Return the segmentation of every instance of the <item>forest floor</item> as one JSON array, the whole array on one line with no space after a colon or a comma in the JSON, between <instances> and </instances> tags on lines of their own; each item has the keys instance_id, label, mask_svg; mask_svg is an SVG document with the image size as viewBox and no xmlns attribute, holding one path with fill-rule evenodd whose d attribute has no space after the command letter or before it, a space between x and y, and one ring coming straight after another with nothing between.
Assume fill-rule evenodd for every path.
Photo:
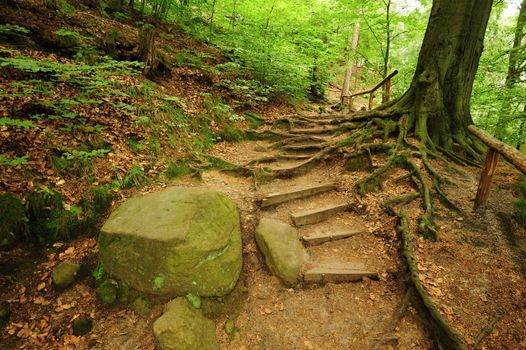
<instances>
[{"instance_id":1,"label":"forest floor","mask_svg":"<svg viewBox=\"0 0 526 350\"><path fill-rule=\"evenodd\" d=\"M381 207L386 197L411 192L409 185L395 181L402 173L394 171L385 180L381 190L358 196L354 183L368 175L366 170L348 171L344 159L336 157L322 162L306 173L295 177L266 181L233 175L217 170L203 171L200 180L189 175L175 180L157 177L146 185L122 190L113 207L128 197L158 190L167 186L203 186L224 192L236 203L240 211L243 240L243 272L236 292L243 296L231 304L232 310L216 318L217 336L223 349L432 349L433 340L419 304L411 305L402 313L407 285L407 269L401 253L401 239L396 229L398 220ZM480 349L526 349L526 230L516 220L514 203L519 198L519 173L503 161L499 164L486 209L477 212L472 209L480 171L474 167L463 167L463 175L439 161L435 166L452 181L445 189L462 214L437 206L436 221L440 238L438 242L415 238L415 254L424 287L447 320L464 335L467 344L474 345L481 330L503 309L505 313L481 344ZM96 283L89 270L82 271L77 282L63 292L51 287L50 271L59 261L72 260L94 268L98 251L96 237L91 235L28 251L25 246L0 254L0 272L1 300L10 303L12 316L0 334L0 348L6 349L156 349L151 323L162 313L162 305L154 303L149 311L142 315L121 304L111 307L104 307L95 296ZM367 268L378 272L378 279L366 279L351 283L301 284L294 288L287 288L269 272L254 240L255 227L262 217L275 218L291 223L290 213L341 202L353 203L353 210L342 212L321 223L299 228L300 235L352 227L364 227L364 232L352 237L307 248L310 264L329 262L364 264ZM115 97L100 104L96 114L91 106L80 105L73 111L91 123L104 125L103 137L113 145L111 157L96 159L92 176L101 182L111 181L116 173L125 174L133 162L144 166L147 176L154 177L167 168L159 159L182 159L191 151L185 142L171 149L169 154L147 154L130 151L126 138L133 137L146 140L145 132L134 123L137 117L113 106L120 102L132 105L143 103L147 96L137 98ZM35 121L39 129L21 130L15 139L11 130L2 130L3 146L10 145L13 152L38 153L29 160L42 181L49 186L59 183L69 203L74 204L90 184L84 176L59 177L47 159L60 143L73 146L79 142L72 135L61 136L59 122L44 119ZM176 96L185 100L184 112L195 116L202 111L202 91L219 94L210 87L221 83L200 68L178 67L171 79L161 84L164 97ZM240 166L274 152L270 148L270 141L246 141L216 142L207 153ZM266 209L259 207L265 194L334 181L337 190ZM35 186L21 166L15 168L1 167L2 190L23 194ZM28 16L27 23L58 27L69 24L44 15L40 20L22 9L2 12L8 20ZM282 102L255 107L240 106L236 112L244 109L258 111L270 122L293 109ZM27 104L32 97L2 94L0 102L1 118ZM93 330L83 338L72 335L71 321L80 315L88 315L93 321ZM67 60L39 50L24 50L26 56ZM48 128L58 139L43 147L40 131ZM422 208L414 202L407 213L414 222ZM14 79L1 76L0 85L8 92ZM65 84L57 93L74 98L74 90ZM182 47L190 41L175 34L171 41ZM69 20L70 27L78 20L93 17L89 11ZM125 75L120 78L124 86L141 83ZM193 43L193 50L210 52L209 48ZM178 139L192 138L191 131L178 133ZM97 24L89 23L93 28L109 26L106 19ZM373 167L381 164L385 159L374 156ZM318 113L306 111L304 115L317 119ZM126 23L123 33L133 32ZM282 162L274 166L287 166L291 162ZM329 107L314 105L309 110ZM227 332L231 321L235 330Z\"/></svg>"}]
</instances>

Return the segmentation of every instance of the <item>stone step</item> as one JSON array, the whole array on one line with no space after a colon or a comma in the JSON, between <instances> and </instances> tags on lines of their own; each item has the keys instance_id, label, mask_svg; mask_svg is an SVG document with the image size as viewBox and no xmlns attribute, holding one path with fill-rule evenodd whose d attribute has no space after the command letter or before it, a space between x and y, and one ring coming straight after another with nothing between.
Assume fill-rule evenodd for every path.
<instances>
[{"instance_id":1,"label":"stone step","mask_svg":"<svg viewBox=\"0 0 526 350\"><path fill-rule=\"evenodd\" d=\"M307 153L311 153L320 151L322 149L327 146L325 143L321 143L316 143L298 144L288 145L281 147L282 150L288 152L292 152L299 153L297 152Z\"/></svg>"},{"instance_id":2,"label":"stone step","mask_svg":"<svg viewBox=\"0 0 526 350\"><path fill-rule=\"evenodd\" d=\"M314 209L291 214L291 218L296 226L301 226L320 222L341 211L347 210L350 206L350 203L343 203L339 204L331 205L330 206L319 208Z\"/></svg>"},{"instance_id":3,"label":"stone step","mask_svg":"<svg viewBox=\"0 0 526 350\"><path fill-rule=\"evenodd\" d=\"M339 128L333 127L324 127L326 128L312 127L314 128L294 129L290 130L291 135L292 134L311 135L317 135L336 132L335 131Z\"/></svg>"},{"instance_id":4,"label":"stone step","mask_svg":"<svg viewBox=\"0 0 526 350\"><path fill-rule=\"evenodd\" d=\"M280 192L268 194L262 201L261 206L263 208L276 205L290 201L304 198L321 193L333 190L336 188L336 184L331 182L332 183L325 183L295 190L287 192Z\"/></svg>"},{"instance_id":5,"label":"stone step","mask_svg":"<svg viewBox=\"0 0 526 350\"><path fill-rule=\"evenodd\" d=\"M303 278L306 283L316 283L339 282L352 282L361 280L365 277L370 278L378 278L378 273L366 269L365 264L361 263L332 263L330 264L324 264L311 268L305 272Z\"/></svg>"},{"instance_id":6,"label":"stone step","mask_svg":"<svg viewBox=\"0 0 526 350\"><path fill-rule=\"evenodd\" d=\"M334 241L351 237L365 232L365 229L350 229L337 232L317 232L302 236L301 238L305 243L305 244L310 246L317 245L330 241Z\"/></svg>"}]
</instances>

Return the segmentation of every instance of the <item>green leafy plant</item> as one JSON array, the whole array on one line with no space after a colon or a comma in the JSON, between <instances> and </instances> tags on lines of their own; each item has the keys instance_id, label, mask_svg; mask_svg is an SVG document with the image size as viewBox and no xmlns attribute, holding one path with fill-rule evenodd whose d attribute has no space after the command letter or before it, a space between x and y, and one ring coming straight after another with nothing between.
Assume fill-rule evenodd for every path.
<instances>
[{"instance_id":1,"label":"green leafy plant","mask_svg":"<svg viewBox=\"0 0 526 350\"><path fill-rule=\"evenodd\" d=\"M0 24L0 36L5 35L18 35L23 34L21 35L29 34L32 32L31 31L24 27L18 25L8 24Z\"/></svg>"},{"instance_id":2,"label":"green leafy plant","mask_svg":"<svg viewBox=\"0 0 526 350\"><path fill-rule=\"evenodd\" d=\"M145 174L143 168L138 165L134 164L130 169L125 175L120 182L121 187L123 188L138 187L145 183L146 179L147 179Z\"/></svg>"},{"instance_id":3,"label":"green leafy plant","mask_svg":"<svg viewBox=\"0 0 526 350\"><path fill-rule=\"evenodd\" d=\"M69 160L79 159L84 160L91 160L91 158L96 157L102 157L106 155L106 154L110 152L110 150L104 149L96 149L98 150L87 151L83 151L73 150L70 152L64 152L64 156Z\"/></svg>"},{"instance_id":4,"label":"green leafy plant","mask_svg":"<svg viewBox=\"0 0 526 350\"><path fill-rule=\"evenodd\" d=\"M194 170L188 163L188 162L184 160L180 160L178 161L169 163L166 171L165 174L169 179L172 179L181 177L185 175L191 174Z\"/></svg>"},{"instance_id":5,"label":"green leafy plant","mask_svg":"<svg viewBox=\"0 0 526 350\"><path fill-rule=\"evenodd\" d=\"M64 0L45 0L45 2L46 6L57 11L57 13L61 15L61 16L70 17L74 16L76 14L76 10L68 1Z\"/></svg>"},{"instance_id":6,"label":"green leafy plant","mask_svg":"<svg viewBox=\"0 0 526 350\"><path fill-rule=\"evenodd\" d=\"M32 128L37 127L30 121L26 121L4 117L5 118L0 118L0 126L11 126L25 128Z\"/></svg>"},{"instance_id":7,"label":"green leafy plant","mask_svg":"<svg viewBox=\"0 0 526 350\"><path fill-rule=\"evenodd\" d=\"M19 165L22 165L27 164L28 158L28 156L16 157L12 159L8 158L5 154L0 154L0 165L6 165L11 167L15 167Z\"/></svg>"}]
</instances>

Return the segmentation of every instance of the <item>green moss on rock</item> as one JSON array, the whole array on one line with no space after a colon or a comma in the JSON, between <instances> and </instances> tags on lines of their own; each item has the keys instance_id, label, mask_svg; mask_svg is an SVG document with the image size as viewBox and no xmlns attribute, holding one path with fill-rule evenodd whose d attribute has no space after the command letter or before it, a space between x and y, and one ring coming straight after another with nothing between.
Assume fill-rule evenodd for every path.
<instances>
[{"instance_id":1,"label":"green moss on rock","mask_svg":"<svg viewBox=\"0 0 526 350\"><path fill-rule=\"evenodd\" d=\"M176 298L166 305L164 314L154 322L153 327L154 334L162 350L193 350L197 349L204 350L215 350L220 348L215 337L215 322L204 317L199 310L192 307L185 298Z\"/></svg>"},{"instance_id":2,"label":"green moss on rock","mask_svg":"<svg viewBox=\"0 0 526 350\"><path fill-rule=\"evenodd\" d=\"M59 288L62 289L66 288L73 283L78 272L80 268L80 265L72 262L65 261L59 263L52 271L52 280L54 285Z\"/></svg>"},{"instance_id":3,"label":"green moss on rock","mask_svg":"<svg viewBox=\"0 0 526 350\"><path fill-rule=\"evenodd\" d=\"M263 218L256 229L255 238L258 246L265 258L265 261L270 270L282 280L285 284L290 286L295 285L298 281L301 266L306 260L307 254L302 244L300 243L295 229L289 225L277 220Z\"/></svg>"},{"instance_id":4,"label":"green moss on rock","mask_svg":"<svg viewBox=\"0 0 526 350\"><path fill-rule=\"evenodd\" d=\"M115 303L117 296L118 291L115 285L109 281L105 281L100 285L98 286L96 290L96 294L98 298L104 305L109 306Z\"/></svg>"},{"instance_id":5,"label":"green moss on rock","mask_svg":"<svg viewBox=\"0 0 526 350\"><path fill-rule=\"evenodd\" d=\"M162 191L129 199L114 211L103 227L99 236L100 258L107 272L118 279L127 283L133 288L145 293L163 296L183 296L189 293L202 296L222 296L229 293L237 282L241 269L242 261L239 216L236 208L232 201L222 193L206 189L194 188L171 187Z\"/></svg>"}]
</instances>

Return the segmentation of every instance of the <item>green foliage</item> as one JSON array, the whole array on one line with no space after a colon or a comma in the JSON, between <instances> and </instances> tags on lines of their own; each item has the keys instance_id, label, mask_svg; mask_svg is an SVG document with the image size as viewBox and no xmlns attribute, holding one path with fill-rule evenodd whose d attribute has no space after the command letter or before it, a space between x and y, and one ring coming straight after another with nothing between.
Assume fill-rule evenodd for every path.
<instances>
[{"instance_id":1,"label":"green foliage","mask_svg":"<svg viewBox=\"0 0 526 350\"><path fill-rule=\"evenodd\" d=\"M142 63L134 62L117 61L108 59L95 65L78 64L68 63L61 63L57 61L37 59L25 56L17 56L13 57L0 57L0 71L5 74L9 74L8 69L12 69L21 73L26 73L32 77L37 76L41 77L45 80L64 83L79 87L87 93L103 96L119 94L124 94L114 88L114 83L106 78L110 76L125 74L130 75L139 74L137 68L142 67Z\"/></svg>"},{"instance_id":2,"label":"green foliage","mask_svg":"<svg viewBox=\"0 0 526 350\"><path fill-rule=\"evenodd\" d=\"M184 99L176 96L170 96L168 97L164 97L163 100L170 102L172 102L178 107L183 109L186 108L186 103Z\"/></svg>"},{"instance_id":3,"label":"green foliage","mask_svg":"<svg viewBox=\"0 0 526 350\"><path fill-rule=\"evenodd\" d=\"M10 126L26 128L30 128L37 127L30 121L26 121L4 117L5 118L0 118L0 126Z\"/></svg>"},{"instance_id":4,"label":"green foliage","mask_svg":"<svg viewBox=\"0 0 526 350\"><path fill-rule=\"evenodd\" d=\"M518 185L521 192L521 197L515 204L516 211L517 217L520 223L525 227L526 227L526 176L523 176L520 181Z\"/></svg>"},{"instance_id":5,"label":"green foliage","mask_svg":"<svg viewBox=\"0 0 526 350\"><path fill-rule=\"evenodd\" d=\"M24 27L18 25L8 24L0 24L0 36L7 35L18 35L23 34L21 35L29 34L32 32L31 31Z\"/></svg>"},{"instance_id":6,"label":"green foliage","mask_svg":"<svg viewBox=\"0 0 526 350\"><path fill-rule=\"evenodd\" d=\"M54 10L60 15L66 17L71 17L75 15L76 13L76 9L66 0L45 0L45 2L46 6Z\"/></svg>"},{"instance_id":7,"label":"green foliage","mask_svg":"<svg viewBox=\"0 0 526 350\"><path fill-rule=\"evenodd\" d=\"M15 166L27 164L28 158L28 156L16 157L12 159L9 158L5 155L0 153L0 165L4 165L12 167L17 167Z\"/></svg>"},{"instance_id":8,"label":"green foliage","mask_svg":"<svg viewBox=\"0 0 526 350\"><path fill-rule=\"evenodd\" d=\"M105 280L98 286L96 290L96 294L98 298L105 306L109 306L113 304L114 304L117 299L117 289L115 285L110 281L109 280Z\"/></svg>"},{"instance_id":9,"label":"green foliage","mask_svg":"<svg viewBox=\"0 0 526 350\"><path fill-rule=\"evenodd\" d=\"M87 151L83 151L73 150L70 152L64 152L64 156L69 160L78 160L89 161L94 157L101 157L105 156L105 154L110 152L109 150L105 149L96 149L98 150Z\"/></svg>"},{"instance_id":10,"label":"green foliage","mask_svg":"<svg viewBox=\"0 0 526 350\"><path fill-rule=\"evenodd\" d=\"M116 197L115 193L109 185L105 185L89 189L84 193L83 198L80 203L80 205L83 210L85 214L85 219L90 221L94 226L99 223L100 219L107 213L111 206L113 201Z\"/></svg>"},{"instance_id":11,"label":"green foliage","mask_svg":"<svg viewBox=\"0 0 526 350\"><path fill-rule=\"evenodd\" d=\"M78 232L82 210L80 207L64 205L64 197L58 192L42 187L41 189L30 194L28 198L29 227L30 237L41 244L51 243L60 240L68 239Z\"/></svg>"},{"instance_id":12,"label":"green foliage","mask_svg":"<svg viewBox=\"0 0 526 350\"><path fill-rule=\"evenodd\" d=\"M178 53L175 55L176 63L178 66L184 66L196 68L200 68L203 67L203 63L201 59L190 51L183 51L185 52Z\"/></svg>"},{"instance_id":13,"label":"green foliage","mask_svg":"<svg viewBox=\"0 0 526 350\"><path fill-rule=\"evenodd\" d=\"M110 151L106 149L96 149L91 151L75 150L67 151L63 153L62 157L57 157L53 156L51 160L53 168L60 174L64 176L71 172L79 176L83 176L87 175L91 172L92 166L92 157L102 157Z\"/></svg>"},{"instance_id":14,"label":"green foliage","mask_svg":"<svg viewBox=\"0 0 526 350\"><path fill-rule=\"evenodd\" d=\"M199 309L201 306L201 298L197 295L191 294L193 293L189 293L185 296L188 301L194 308Z\"/></svg>"},{"instance_id":15,"label":"green foliage","mask_svg":"<svg viewBox=\"0 0 526 350\"><path fill-rule=\"evenodd\" d=\"M117 11L118 12L113 13L113 15L117 20L122 21L127 21L131 19L130 15L129 14Z\"/></svg>"},{"instance_id":16,"label":"green foliage","mask_svg":"<svg viewBox=\"0 0 526 350\"><path fill-rule=\"evenodd\" d=\"M194 170L188 163L188 162L184 160L180 160L178 161L169 163L166 171L165 174L169 179L173 179L181 177L185 175L191 174Z\"/></svg>"},{"instance_id":17,"label":"green foliage","mask_svg":"<svg viewBox=\"0 0 526 350\"><path fill-rule=\"evenodd\" d=\"M146 147L141 141L135 138L130 138L127 140L127 144L131 151L137 154L142 152Z\"/></svg>"},{"instance_id":18,"label":"green foliage","mask_svg":"<svg viewBox=\"0 0 526 350\"><path fill-rule=\"evenodd\" d=\"M120 186L123 188L138 187L140 186L146 182L147 178L142 167L138 165L134 164L130 169L120 181Z\"/></svg>"}]
</instances>

